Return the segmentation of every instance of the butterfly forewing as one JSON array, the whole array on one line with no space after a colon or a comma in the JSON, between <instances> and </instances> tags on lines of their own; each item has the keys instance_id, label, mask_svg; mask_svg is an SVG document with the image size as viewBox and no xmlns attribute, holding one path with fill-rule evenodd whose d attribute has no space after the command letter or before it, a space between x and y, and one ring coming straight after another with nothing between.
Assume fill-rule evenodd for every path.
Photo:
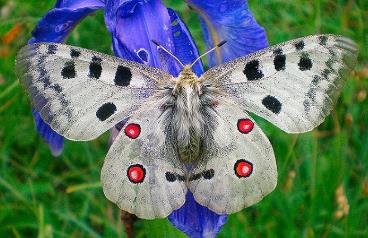
<instances>
[{"instance_id":1,"label":"butterfly forewing","mask_svg":"<svg viewBox=\"0 0 368 238\"><path fill-rule=\"evenodd\" d=\"M308 131L319 125L329 113L340 92L344 82L344 73L348 67L354 65L357 51L356 46L352 41L344 37L329 35L318 35L298 39L286 42L269 48L246 57L239 58L231 62L215 67L204 74L204 79L213 80L222 89L235 97L240 104L250 111L266 119L287 132L296 133Z\"/></svg>"},{"instance_id":2,"label":"butterfly forewing","mask_svg":"<svg viewBox=\"0 0 368 238\"><path fill-rule=\"evenodd\" d=\"M216 123L211 134L213 138L211 143L207 143L208 146L203 148L202 156L191 171L188 177L188 187L193 194L196 201L219 214L227 214L236 212L244 208L252 205L259 201L276 187L277 179L277 170L276 163L272 147L268 139L250 116L245 111L240 109L234 102L225 96L217 97L216 107L214 109L213 119Z\"/></svg>"},{"instance_id":3,"label":"butterfly forewing","mask_svg":"<svg viewBox=\"0 0 368 238\"><path fill-rule=\"evenodd\" d=\"M162 110L162 100L154 96L153 98L131 117L123 128L110 149L104 163L101 174L102 185L105 194L108 199L116 204L123 210L134 214L141 218L150 219L164 217L168 216L172 211L179 208L184 204L186 191L185 179L187 173L170 141L166 140L167 118Z\"/></svg>"},{"instance_id":4,"label":"butterfly forewing","mask_svg":"<svg viewBox=\"0 0 368 238\"><path fill-rule=\"evenodd\" d=\"M150 67L89 50L60 44L45 44L28 45L22 48L17 57L16 67L19 80L21 84L30 95L33 105L43 118L55 131L69 139L78 140L87 140L95 138L125 118L141 104L143 100L152 95L157 87L158 81L167 79L172 77L160 70Z\"/></svg>"}]
</instances>

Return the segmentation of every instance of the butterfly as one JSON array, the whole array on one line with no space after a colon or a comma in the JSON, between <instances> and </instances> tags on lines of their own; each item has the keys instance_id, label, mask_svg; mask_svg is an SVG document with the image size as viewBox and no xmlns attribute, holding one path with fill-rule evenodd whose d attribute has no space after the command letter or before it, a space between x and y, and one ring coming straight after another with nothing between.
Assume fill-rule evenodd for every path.
<instances>
[{"instance_id":1,"label":"butterfly","mask_svg":"<svg viewBox=\"0 0 368 238\"><path fill-rule=\"evenodd\" d=\"M315 35L288 41L217 66L208 70L198 78L189 65L185 65L177 78L159 69L89 50L62 44L50 43L30 44L21 49L16 60L16 70L20 83L29 94L32 104L51 128L68 139L82 141L92 140L118 124L121 130L108 152L101 172L102 188L107 198L124 210L146 219L165 217L184 204L186 192L191 191L196 201L218 214L230 214L252 205L274 190L277 183L277 167L272 146L268 139L248 113L253 113L264 118L287 133L307 132L319 125L330 112L343 86L345 74L356 62L357 49L356 44L348 38L332 35Z\"/></svg>"}]
</instances>

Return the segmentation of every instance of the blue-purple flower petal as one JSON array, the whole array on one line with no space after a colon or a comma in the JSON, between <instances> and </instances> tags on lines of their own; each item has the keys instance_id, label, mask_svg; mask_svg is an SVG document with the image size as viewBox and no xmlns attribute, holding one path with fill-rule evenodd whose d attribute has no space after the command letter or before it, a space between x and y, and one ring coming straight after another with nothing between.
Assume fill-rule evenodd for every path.
<instances>
[{"instance_id":1,"label":"blue-purple flower petal","mask_svg":"<svg viewBox=\"0 0 368 238\"><path fill-rule=\"evenodd\" d=\"M186 201L184 205L179 209L170 214L168 218L176 227L185 233L192 238L210 238L215 237L223 225L226 223L227 217L226 215L219 215L213 212L207 208L198 204L194 199L192 192L188 192L186 196Z\"/></svg>"},{"instance_id":2,"label":"blue-purple flower petal","mask_svg":"<svg viewBox=\"0 0 368 238\"><path fill-rule=\"evenodd\" d=\"M183 64L191 64L199 56L199 52L191 35L185 24L174 10L168 8L168 12L170 16L172 30L174 43L174 55L180 59ZM201 61L200 61L194 65L193 70L199 77L204 71ZM182 67L178 65L179 71L174 73L170 71L175 77L179 73Z\"/></svg>"},{"instance_id":3,"label":"blue-purple flower petal","mask_svg":"<svg viewBox=\"0 0 368 238\"><path fill-rule=\"evenodd\" d=\"M170 19L166 7L158 0L145 1L139 0L107 0L106 3L105 16L105 20L108 30L112 33L113 41L113 48L116 55L123 58L167 70L163 65L172 65L170 64L163 64L158 49L152 42L152 40L156 40L158 42L170 51L173 51L174 48L170 24ZM172 59L165 57L166 60L172 61Z\"/></svg>"},{"instance_id":4,"label":"blue-purple flower petal","mask_svg":"<svg viewBox=\"0 0 368 238\"><path fill-rule=\"evenodd\" d=\"M36 126L37 130L39 133L44 139L49 146L50 149L53 156L59 156L61 153L63 148L64 142L64 140L62 136L53 131L49 125L44 122L37 111L33 109L32 111Z\"/></svg>"},{"instance_id":5,"label":"blue-purple flower petal","mask_svg":"<svg viewBox=\"0 0 368 238\"><path fill-rule=\"evenodd\" d=\"M213 53L208 55L208 61L210 67L226 62L238 57L246 55L253 52L267 47L268 43L265 30L258 24L248 7L247 1L243 0L211 0L207 1L197 0L187 0L188 4L200 15L200 19L207 47L210 48L222 41L226 39L227 43Z\"/></svg>"},{"instance_id":6,"label":"blue-purple flower petal","mask_svg":"<svg viewBox=\"0 0 368 238\"><path fill-rule=\"evenodd\" d=\"M89 8L96 8L94 9L103 8L105 5L104 0L58 0L56 4L55 3L55 8L68 8L72 9Z\"/></svg>"},{"instance_id":7,"label":"blue-purple flower petal","mask_svg":"<svg viewBox=\"0 0 368 238\"><path fill-rule=\"evenodd\" d=\"M95 0L74 1L63 0L65 1L58 1L54 9L50 10L39 22L32 33L32 38L27 42L30 44L40 42L63 42L74 27L84 18L96 10L104 6L102 2ZM63 137L50 128L42 119L37 111L33 110L33 114L37 130L47 143L53 155L57 156L61 154L63 147Z\"/></svg>"}]
</instances>

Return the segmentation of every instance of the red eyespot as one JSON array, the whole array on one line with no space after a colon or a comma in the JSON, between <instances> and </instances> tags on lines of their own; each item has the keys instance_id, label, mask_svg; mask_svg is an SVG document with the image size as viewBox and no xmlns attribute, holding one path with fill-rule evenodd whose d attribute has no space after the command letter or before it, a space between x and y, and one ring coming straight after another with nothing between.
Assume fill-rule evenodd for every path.
<instances>
[{"instance_id":1,"label":"red eyespot","mask_svg":"<svg viewBox=\"0 0 368 238\"><path fill-rule=\"evenodd\" d=\"M136 139L140 134L141 130L140 125L132 123L126 126L124 131L126 136L127 136L132 139Z\"/></svg>"},{"instance_id":2,"label":"red eyespot","mask_svg":"<svg viewBox=\"0 0 368 238\"><path fill-rule=\"evenodd\" d=\"M132 165L128 168L127 173L128 179L133 183L139 183L143 182L143 181L145 177L146 172L145 168L142 165L138 164L134 164L136 165Z\"/></svg>"},{"instance_id":3,"label":"red eyespot","mask_svg":"<svg viewBox=\"0 0 368 238\"><path fill-rule=\"evenodd\" d=\"M244 177L248 177L252 174L253 170L253 164L251 162L244 160L239 160L235 163L234 168L235 173L239 178Z\"/></svg>"},{"instance_id":4,"label":"red eyespot","mask_svg":"<svg viewBox=\"0 0 368 238\"><path fill-rule=\"evenodd\" d=\"M246 134L252 131L254 127L254 123L249 119L239 119L237 125L238 129L241 133Z\"/></svg>"}]
</instances>

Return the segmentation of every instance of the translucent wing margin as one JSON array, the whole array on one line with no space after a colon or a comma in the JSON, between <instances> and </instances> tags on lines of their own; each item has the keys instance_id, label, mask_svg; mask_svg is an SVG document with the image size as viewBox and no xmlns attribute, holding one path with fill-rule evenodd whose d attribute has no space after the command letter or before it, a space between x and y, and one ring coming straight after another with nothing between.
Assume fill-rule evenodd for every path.
<instances>
[{"instance_id":1,"label":"translucent wing margin","mask_svg":"<svg viewBox=\"0 0 368 238\"><path fill-rule=\"evenodd\" d=\"M69 139L76 140L89 140L95 138L112 127L126 117L140 105L145 99L153 94L159 80L166 80L172 77L161 70L121 59L93 51L76 47L60 44L41 43L23 47L18 54L16 64L16 72L21 84L29 94L33 105L43 118L55 131Z\"/></svg>"},{"instance_id":2,"label":"translucent wing margin","mask_svg":"<svg viewBox=\"0 0 368 238\"><path fill-rule=\"evenodd\" d=\"M309 131L318 126L331 111L344 83L344 78L347 69L355 64L357 53L356 44L349 39L341 36L327 35L315 35L286 42L238 59L211 69L202 76L207 80L211 80L218 86L236 98L238 102L248 110L268 120L283 130L290 133L297 133Z\"/></svg>"}]
</instances>

